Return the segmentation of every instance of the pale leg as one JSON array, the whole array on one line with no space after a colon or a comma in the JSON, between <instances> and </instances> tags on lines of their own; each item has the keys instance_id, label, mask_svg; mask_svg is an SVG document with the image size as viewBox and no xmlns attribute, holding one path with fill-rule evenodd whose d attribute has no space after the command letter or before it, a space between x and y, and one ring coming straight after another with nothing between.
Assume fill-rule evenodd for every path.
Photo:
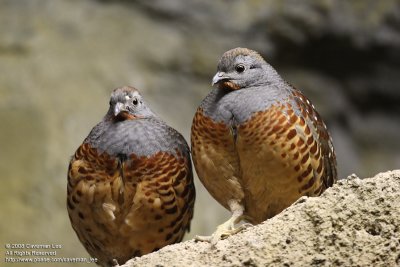
<instances>
[{"instance_id":1,"label":"pale leg","mask_svg":"<svg viewBox=\"0 0 400 267\"><path fill-rule=\"evenodd\" d=\"M244 207L236 200L232 200L228 202L228 204L232 215L230 219L217 227L216 231L210 236L196 236L195 238L196 240L210 242L212 246L215 246L218 241L229 236L237 233L241 231L246 228L249 224L242 225L235 228L235 225L244 219L243 213Z\"/></svg>"}]
</instances>

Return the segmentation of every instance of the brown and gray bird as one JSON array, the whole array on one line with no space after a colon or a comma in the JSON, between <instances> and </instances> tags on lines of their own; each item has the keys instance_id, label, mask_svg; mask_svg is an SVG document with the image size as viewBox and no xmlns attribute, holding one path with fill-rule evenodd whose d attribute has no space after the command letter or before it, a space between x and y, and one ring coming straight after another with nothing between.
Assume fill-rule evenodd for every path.
<instances>
[{"instance_id":1,"label":"brown and gray bird","mask_svg":"<svg viewBox=\"0 0 400 267\"><path fill-rule=\"evenodd\" d=\"M68 173L67 207L72 226L84 246L91 256L98 259L98 265L111 266L117 263L124 263L131 258L149 253L169 244L181 241L186 231L188 231L193 214L195 195L189 148L182 135L166 124L150 110L137 90L131 86L114 89L111 96L109 109L102 121L95 126L83 143L77 150L70 163Z\"/></svg>"},{"instance_id":2,"label":"brown and gray bird","mask_svg":"<svg viewBox=\"0 0 400 267\"><path fill-rule=\"evenodd\" d=\"M241 230L234 225L244 219L253 224L257 224L278 214L302 196L317 196L334 183L337 177L335 153L330 136L324 123L312 104L302 93L283 80L280 76L257 52L244 48L235 48L224 53L218 64L218 70L211 83L217 85L202 102L194 117L191 135L192 156L195 168L200 179L209 192L219 203L232 212L232 217L226 222L218 227L215 233L210 237L199 237L200 240L208 240L215 244L220 238Z\"/></svg>"}]
</instances>

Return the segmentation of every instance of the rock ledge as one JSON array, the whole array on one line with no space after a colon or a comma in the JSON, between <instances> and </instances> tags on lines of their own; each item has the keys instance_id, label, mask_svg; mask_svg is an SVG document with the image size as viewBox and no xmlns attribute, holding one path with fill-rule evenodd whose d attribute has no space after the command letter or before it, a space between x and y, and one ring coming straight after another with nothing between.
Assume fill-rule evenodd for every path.
<instances>
[{"instance_id":1,"label":"rock ledge","mask_svg":"<svg viewBox=\"0 0 400 267\"><path fill-rule=\"evenodd\" d=\"M154 253L128 261L123 267L144 266L400 266L400 170L396 170L378 174L372 178L361 179L353 175L344 180L339 181L335 186L327 190L322 196L315 198L302 198L282 213L265 222L219 242L214 250L208 243L190 240L179 244L168 246Z\"/></svg>"}]
</instances>

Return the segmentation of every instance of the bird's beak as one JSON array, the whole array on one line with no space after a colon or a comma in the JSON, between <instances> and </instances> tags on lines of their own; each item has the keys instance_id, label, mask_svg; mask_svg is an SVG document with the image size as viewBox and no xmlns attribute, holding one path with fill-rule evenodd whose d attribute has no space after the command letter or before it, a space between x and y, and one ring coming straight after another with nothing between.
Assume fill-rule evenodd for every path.
<instances>
[{"instance_id":1,"label":"bird's beak","mask_svg":"<svg viewBox=\"0 0 400 267\"><path fill-rule=\"evenodd\" d=\"M225 72L217 72L213 78L212 80L212 84L211 85L213 86L223 80L227 80L230 79L226 74Z\"/></svg>"},{"instance_id":2,"label":"bird's beak","mask_svg":"<svg viewBox=\"0 0 400 267\"><path fill-rule=\"evenodd\" d=\"M120 114L121 111L126 111L125 106L123 103L119 102L117 102L114 107L114 116L118 116L116 115Z\"/></svg>"}]
</instances>

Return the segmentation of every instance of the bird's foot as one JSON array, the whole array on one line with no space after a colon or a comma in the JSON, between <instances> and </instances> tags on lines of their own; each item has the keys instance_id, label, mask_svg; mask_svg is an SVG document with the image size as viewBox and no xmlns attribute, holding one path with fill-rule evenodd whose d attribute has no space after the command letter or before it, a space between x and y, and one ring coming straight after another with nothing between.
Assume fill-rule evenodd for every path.
<instances>
[{"instance_id":1,"label":"bird's foot","mask_svg":"<svg viewBox=\"0 0 400 267\"><path fill-rule=\"evenodd\" d=\"M252 225L250 223L246 223L241 225L237 227L235 227L235 220L232 220L232 217L231 219L222 224L218 226L215 232L210 236L197 236L196 235L195 240L200 241L212 243L211 244L212 247L215 247L219 240L222 240L230 236L240 232L245 229Z\"/></svg>"}]
</instances>

